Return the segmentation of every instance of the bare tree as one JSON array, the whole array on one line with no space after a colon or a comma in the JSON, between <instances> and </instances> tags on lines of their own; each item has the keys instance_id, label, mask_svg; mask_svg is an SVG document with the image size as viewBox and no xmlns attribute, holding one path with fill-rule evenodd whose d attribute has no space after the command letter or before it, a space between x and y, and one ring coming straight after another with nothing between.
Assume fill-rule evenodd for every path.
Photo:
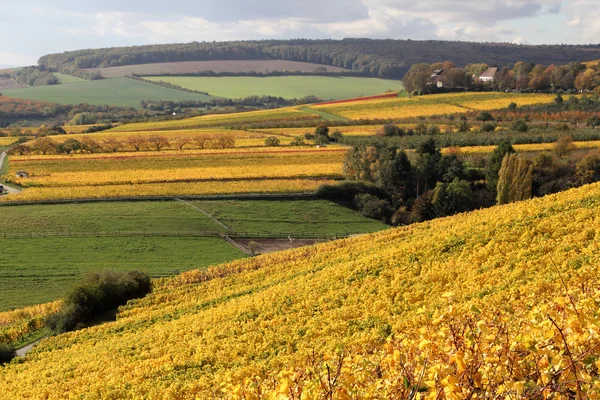
<instances>
[{"instance_id":1,"label":"bare tree","mask_svg":"<svg viewBox=\"0 0 600 400\"><path fill-rule=\"evenodd\" d=\"M180 149L178 150L183 150L183 149L186 145L191 144L190 138L183 136L175 139L175 145Z\"/></svg>"},{"instance_id":2,"label":"bare tree","mask_svg":"<svg viewBox=\"0 0 600 400\"><path fill-rule=\"evenodd\" d=\"M147 144L148 145L146 140L143 136L139 135L135 135L127 138L127 144L137 151L143 150L143 149L147 148Z\"/></svg>"},{"instance_id":3,"label":"bare tree","mask_svg":"<svg viewBox=\"0 0 600 400\"><path fill-rule=\"evenodd\" d=\"M50 153L56 152L57 146L57 145L52 139L45 137L41 137L43 138L38 139L34 144L33 150L38 151L45 155L49 154Z\"/></svg>"},{"instance_id":4,"label":"bare tree","mask_svg":"<svg viewBox=\"0 0 600 400\"><path fill-rule=\"evenodd\" d=\"M156 135L155 135L148 137L148 142L151 148L157 151L160 151L167 146L168 146L169 142L165 137Z\"/></svg>"},{"instance_id":5,"label":"bare tree","mask_svg":"<svg viewBox=\"0 0 600 400\"><path fill-rule=\"evenodd\" d=\"M103 141L102 144L103 149L108 152L117 152L123 149L123 144L119 141L113 138L110 138Z\"/></svg>"}]
</instances>

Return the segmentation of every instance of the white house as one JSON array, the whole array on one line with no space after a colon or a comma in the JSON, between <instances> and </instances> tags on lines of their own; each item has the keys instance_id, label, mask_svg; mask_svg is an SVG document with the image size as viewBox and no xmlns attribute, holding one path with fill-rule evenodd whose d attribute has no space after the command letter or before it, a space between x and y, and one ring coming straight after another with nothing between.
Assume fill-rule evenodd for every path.
<instances>
[{"instance_id":1,"label":"white house","mask_svg":"<svg viewBox=\"0 0 600 400\"><path fill-rule=\"evenodd\" d=\"M498 67L489 67L488 69L481 74L478 78L479 81L489 83L489 82L493 82L496 74L498 70Z\"/></svg>"}]
</instances>

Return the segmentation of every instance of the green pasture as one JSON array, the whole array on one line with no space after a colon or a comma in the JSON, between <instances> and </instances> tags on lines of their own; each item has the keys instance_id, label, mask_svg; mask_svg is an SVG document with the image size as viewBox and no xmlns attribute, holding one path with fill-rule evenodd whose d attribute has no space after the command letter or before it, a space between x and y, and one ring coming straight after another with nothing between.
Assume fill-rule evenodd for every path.
<instances>
[{"instance_id":1,"label":"green pasture","mask_svg":"<svg viewBox=\"0 0 600 400\"><path fill-rule=\"evenodd\" d=\"M335 100L380 94L389 90L396 91L402 90L403 86L401 81L372 78L350 77L304 76L258 77L178 77L159 76L145 78L154 81L165 81L185 88L207 92L213 96L229 98L242 98L255 95L259 96L266 95L288 98L301 98L309 95L313 95L325 100Z\"/></svg>"}]
</instances>

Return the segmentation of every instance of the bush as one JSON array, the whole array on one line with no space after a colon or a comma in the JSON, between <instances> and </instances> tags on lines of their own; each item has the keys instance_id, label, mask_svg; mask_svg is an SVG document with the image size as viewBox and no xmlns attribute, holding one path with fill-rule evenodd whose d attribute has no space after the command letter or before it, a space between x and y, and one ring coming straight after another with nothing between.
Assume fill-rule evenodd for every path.
<instances>
[{"instance_id":1,"label":"bush","mask_svg":"<svg viewBox=\"0 0 600 400\"><path fill-rule=\"evenodd\" d=\"M518 132L527 132L529 128L527 124L524 120L518 119L517 118L511 125L511 129Z\"/></svg>"},{"instance_id":2,"label":"bush","mask_svg":"<svg viewBox=\"0 0 600 400\"><path fill-rule=\"evenodd\" d=\"M0 343L0 365L10 362L16 355L15 349L10 345L4 343Z\"/></svg>"},{"instance_id":3,"label":"bush","mask_svg":"<svg viewBox=\"0 0 600 400\"><path fill-rule=\"evenodd\" d=\"M496 125L492 123L486 122L481 126L480 131L486 133L490 133L495 131L496 127Z\"/></svg>"},{"instance_id":4,"label":"bush","mask_svg":"<svg viewBox=\"0 0 600 400\"><path fill-rule=\"evenodd\" d=\"M350 200L354 199L356 195L366 193L381 197L385 197L385 192L374 184L369 182L355 181L344 181L336 184L327 184L320 186L317 190L317 196L327 199L334 200Z\"/></svg>"},{"instance_id":5,"label":"bush","mask_svg":"<svg viewBox=\"0 0 600 400\"><path fill-rule=\"evenodd\" d=\"M581 161L577 163L576 168L576 173L581 182L585 184L595 182L600 180L600 152L593 152L586 155Z\"/></svg>"},{"instance_id":6,"label":"bush","mask_svg":"<svg viewBox=\"0 0 600 400\"><path fill-rule=\"evenodd\" d=\"M383 130L383 135L387 137L402 136L401 134L400 136L400 128L396 125L391 123L389 124L384 125Z\"/></svg>"},{"instance_id":7,"label":"bush","mask_svg":"<svg viewBox=\"0 0 600 400\"><path fill-rule=\"evenodd\" d=\"M280 145L280 141L278 138L274 137L269 137L265 139L265 146L270 147L275 147Z\"/></svg>"},{"instance_id":8,"label":"bush","mask_svg":"<svg viewBox=\"0 0 600 400\"><path fill-rule=\"evenodd\" d=\"M513 102L511 102L508 107L508 110L513 111L515 111L517 108L517 104Z\"/></svg>"},{"instance_id":9,"label":"bush","mask_svg":"<svg viewBox=\"0 0 600 400\"><path fill-rule=\"evenodd\" d=\"M295 137L290 143L291 146L302 146L306 145L305 141L301 138L299 137Z\"/></svg>"},{"instance_id":10,"label":"bush","mask_svg":"<svg viewBox=\"0 0 600 400\"><path fill-rule=\"evenodd\" d=\"M490 112L485 111L481 111L476 117L476 120L485 122L488 121L492 121L493 119L493 117Z\"/></svg>"},{"instance_id":11,"label":"bush","mask_svg":"<svg viewBox=\"0 0 600 400\"><path fill-rule=\"evenodd\" d=\"M339 143L343 141L343 136L342 132L338 131L334 131L330 136L330 141L333 142L337 142Z\"/></svg>"},{"instance_id":12,"label":"bush","mask_svg":"<svg viewBox=\"0 0 600 400\"><path fill-rule=\"evenodd\" d=\"M355 205L361 214L366 217L379 220L386 222L388 218L388 216L391 212L389 204L387 201L371 194L365 193L361 194L357 194L354 199Z\"/></svg>"},{"instance_id":13,"label":"bush","mask_svg":"<svg viewBox=\"0 0 600 400\"><path fill-rule=\"evenodd\" d=\"M151 291L152 285L148 274L136 271L130 272L113 272L91 273L81 283L70 290L65 297L63 308L58 312L46 318L46 325L56 334L63 333L83 327L86 323L108 311L115 309L132 299L142 297Z\"/></svg>"}]
</instances>

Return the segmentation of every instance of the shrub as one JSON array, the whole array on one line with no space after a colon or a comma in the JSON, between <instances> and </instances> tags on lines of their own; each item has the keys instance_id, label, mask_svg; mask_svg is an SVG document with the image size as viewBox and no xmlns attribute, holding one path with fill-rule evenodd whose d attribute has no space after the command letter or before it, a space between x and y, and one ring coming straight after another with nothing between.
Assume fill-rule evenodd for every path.
<instances>
[{"instance_id":1,"label":"shrub","mask_svg":"<svg viewBox=\"0 0 600 400\"><path fill-rule=\"evenodd\" d=\"M585 156L582 160L577 163L576 168L576 173L578 177L582 183L591 183L600 180L600 152L591 152Z\"/></svg>"},{"instance_id":2,"label":"shrub","mask_svg":"<svg viewBox=\"0 0 600 400\"><path fill-rule=\"evenodd\" d=\"M527 124L524 120L518 119L517 118L511 125L511 129L518 132L527 132L529 128Z\"/></svg>"},{"instance_id":3,"label":"shrub","mask_svg":"<svg viewBox=\"0 0 600 400\"><path fill-rule=\"evenodd\" d=\"M330 136L330 141L333 142L338 142L338 143L343 141L343 136L342 132L338 131L334 131Z\"/></svg>"},{"instance_id":4,"label":"shrub","mask_svg":"<svg viewBox=\"0 0 600 400\"><path fill-rule=\"evenodd\" d=\"M458 126L458 127L457 131L463 133L468 132L470 131L470 127L467 121L465 120L463 120Z\"/></svg>"},{"instance_id":5,"label":"shrub","mask_svg":"<svg viewBox=\"0 0 600 400\"><path fill-rule=\"evenodd\" d=\"M488 121L492 121L493 119L493 117L490 112L486 111L482 111L476 116L476 120L485 122Z\"/></svg>"},{"instance_id":6,"label":"shrub","mask_svg":"<svg viewBox=\"0 0 600 400\"><path fill-rule=\"evenodd\" d=\"M308 140L313 140L315 137L315 135L310 133L305 133L304 136L305 139Z\"/></svg>"},{"instance_id":7,"label":"shrub","mask_svg":"<svg viewBox=\"0 0 600 400\"><path fill-rule=\"evenodd\" d=\"M301 138L299 137L295 137L290 143L291 146L302 146L306 145L305 141Z\"/></svg>"},{"instance_id":8,"label":"shrub","mask_svg":"<svg viewBox=\"0 0 600 400\"><path fill-rule=\"evenodd\" d=\"M573 142L573 137L569 134L562 134L558 139L553 148L555 154L560 158L568 156L572 151L576 149L576 148Z\"/></svg>"},{"instance_id":9,"label":"shrub","mask_svg":"<svg viewBox=\"0 0 600 400\"><path fill-rule=\"evenodd\" d=\"M88 322L106 312L114 309L132 299L142 297L151 291L152 284L148 275L139 271L123 272L109 272L91 273L79 284L72 288L65 297L63 308L58 312L46 318L46 325L56 334L62 333L81 328Z\"/></svg>"},{"instance_id":10,"label":"shrub","mask_svg":"<svg viewBox=\"0 0 600 400\"><path fill-rule=\"evenodd\" d=\"M0 365L10 362L16 355L15 349L10 345L4 343L0 343Z\"/></svg>"},{"instance_id":11,"label":"shrub","mask_svg":"<svg viewBox=\"0 0 600 400\"><path fill-rule=\"evenodd\" d=\"M534 167L539 168L546 168L551 167L554 163L554 159L550 153L546 152L543 152L536 155L533 161L534 165Z\"/></svg>"},{"instance_id":12,"label":"shrub","mask_svg":"<svg viewBox=\"0 0 600 400\"><path fill-rule=\"evenodd\" d=\"M270 147L275 147L280 145L280 140L276 137L269 137L265 139L265 146Z\"/></svg>"},{"instance_id":13,"label":"shrub","mask_svg":"<svg viewBox=\"0 0 600 400\"><path fill-rule=\"evenodd\" d=\"M480 129L481 132L490 133L495 131L496 127L496 125L492 123L487 122L483 124Z\"/></svg>"},{"instance_id":14,"label":"shrub","mask_svg":"<svg viewBox=\"0 0 600 400\"><path fill-rule=\"evenodd\" d=\"M380 197L385 196L385 192L374 184L369 182L357 181L344 181L336 184L327 184L320 186L317 190L317 196L327 199L336 200L353 200L358 194L367 193Z\"/></svg>"},{"instance_id":15,"label":"shrub","mask_svg":"<svg viewBox=\"0 0 600 400\"><path fill-rule=\"evenodd\" d=\"M400 133L400 128L396 125L391 123L389 124L384 125L383 130L383 135L387 137L401 136Z\"/></svg>"},{"instance_id":16,"label":"shrub","mask_svg":"<svg viewBox=\"0 0 600 400\"><path fill-rule=\"evenodd\" d=\"M517 108L517 104L513 102L511 102L508 107L508 110L513 111L515 111Z\"/></svg>"},{"instance_id":17,"label":"shrub","mask_svg":"<svg viewBox=\"0 0 600 400\"><path fill-rule=\"evenodd\" d=\"M357 194L354 199L355 205L361 214L366 217L375 219L380 220L385 222L386 221L391 210L389 204L386 200L380 198L374 195L366 193L361 194Z\"/></svg>"}]
</instances>

